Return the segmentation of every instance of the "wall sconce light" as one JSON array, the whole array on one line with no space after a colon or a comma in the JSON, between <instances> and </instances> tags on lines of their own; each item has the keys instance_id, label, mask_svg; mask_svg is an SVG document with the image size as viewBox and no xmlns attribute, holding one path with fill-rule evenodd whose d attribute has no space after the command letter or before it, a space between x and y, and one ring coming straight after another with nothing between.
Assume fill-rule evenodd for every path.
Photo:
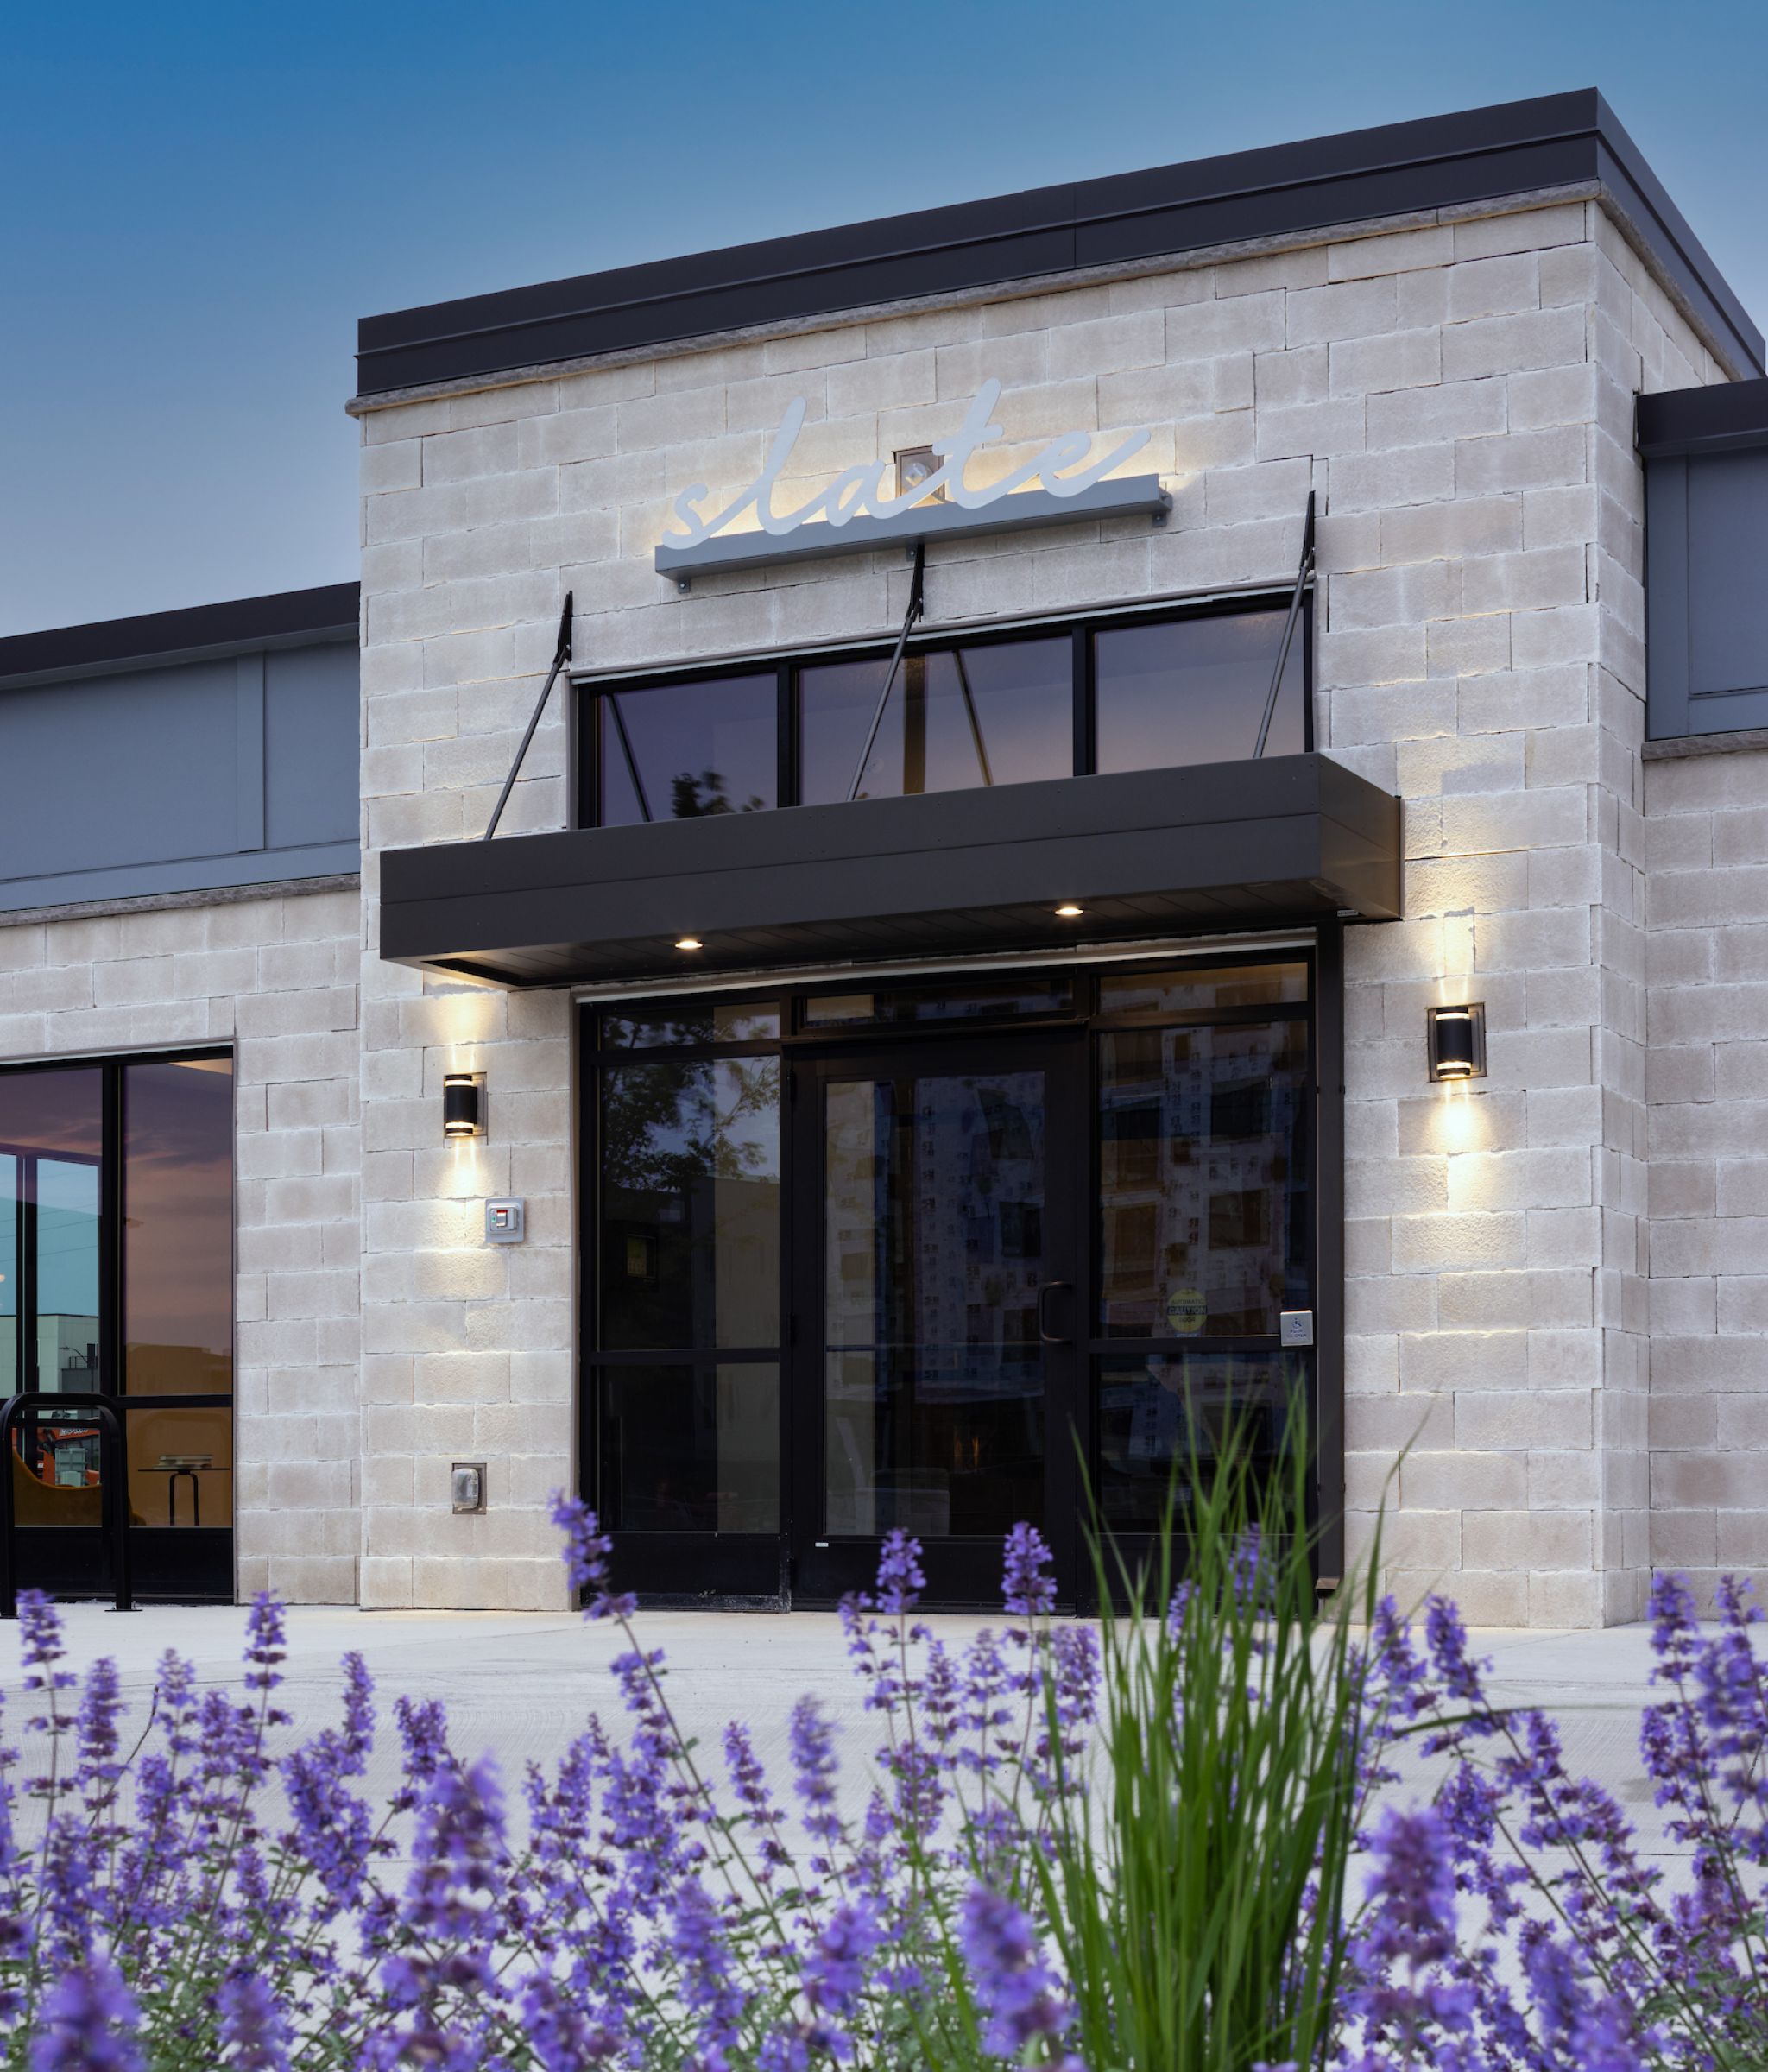
<instances>
[{"instance_id":1,"label":"wall sconce light","mask_svg":"<svg viewBox=\"0 0 1768 2072\"><path fill-rule=\"evenodd\" d=\"M895 451L894 457L899 496L906 496L933 476L944 463L930 445ZM932 491L929 501L943 502L948 500L943 487Z\"/></svg>"},{"instance_id":2,"label":"wall sconce light","mask_svg":"<svg viewBox=\"0 0 1768 2072\"><path fill-rule=\"evenodd\" d=\"M454 1462L451 1469L451 1507L454 1515L482 1514L486 1509L487 1481L486 1462Z\"/></svg>"},{"instance_id":3,"label":"wall sconce light","mask_svg":"<svg viewBox=\"0 0 1768 2072\"><path fill-rule=\"evenodd\" d=\"M1457 1082L1487 1075L1485 1017L1483 1002L1432 1008L1427 1010L1427 1041L1430 1079L1435 1082Z\"/></svg>"},{"instance_id":4,"label":"wall sconce light","mask_svg":"<svg viewBox=\"0 0 1768 2072\"><path fill-rule=\"evenodd\" d=\"M443 1132L445 1141L483 1137L486 1133L484 1073L452 1072L445 1074L443 1083Z\"/></svg>"}]
</instances>

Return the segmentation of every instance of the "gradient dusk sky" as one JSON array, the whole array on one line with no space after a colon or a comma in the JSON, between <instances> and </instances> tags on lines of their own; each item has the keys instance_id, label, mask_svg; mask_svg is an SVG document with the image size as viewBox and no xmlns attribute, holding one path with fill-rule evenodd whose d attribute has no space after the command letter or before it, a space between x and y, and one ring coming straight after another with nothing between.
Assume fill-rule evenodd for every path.
<instances>
[{"instance_id":1,"label":"gradient dusk sky","mask_svg":"<svg viewBox=\"0 0 1768 2072\"><path fill-rule=\"evenodd\" d=\"M613 7L603 0L333 4L332 0L32 4L0 4L0 634L349 578L356 574L356 425L344 415L358 315L927 205L1571 88L1601 87L1753 316L1768 319L1768 257L1760 191L1768 10L1705 0L1492 0L1473 6L1041 0L775 0Z\"/></svg>"}]
</instances>

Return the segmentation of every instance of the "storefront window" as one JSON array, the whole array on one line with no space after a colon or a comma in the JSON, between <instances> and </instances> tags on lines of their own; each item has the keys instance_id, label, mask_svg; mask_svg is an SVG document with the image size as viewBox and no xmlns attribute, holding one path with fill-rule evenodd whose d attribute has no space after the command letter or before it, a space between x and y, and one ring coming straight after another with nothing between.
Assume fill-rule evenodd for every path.
<instances>
[{"instance_id":1,"label":"storefront window","mask_svg":"<svg viewBox=\"0 0 1768 2072\"><path fill-rule=\"evenodd\" d=\"M779 1001L729 1001L713 995L605 1010L591 1018L598 1052L596 1115L597 1217L592 1403L600 1510L609 1528L625 1534L768 1536L780 1530L780 1374L781 1236L781 1059L776 1048L781 1021Z\"/></svg>"},{"instance_id":2,"label":"storefront window","mask_svg":"<svg viewBox=\"0 0 1768 2072\"><path fill-rule=\"evenodd\" d=\"M133 1394L225 1394L232 1387L232 1071L230 1059L219 1058L126 1066L123 1088L124 1347L127 1391Z\"/></svg>"},{"instance_id":3,"label":"storefront window","mask_svg":"<svg viewBox=\"0 0 1768 2072\"><path fill-rule=\"evenodd\" d=\"M762 810L780 804L777 789L776 673L769 672L696 680L603 694L601 699L602 824L614 825Z\"/></svg>"},{"instance_id":4,"label":"storefront window","mask_svg":"<svg viewBox=\"0 0 1768 2072\"><path fill-rule=\"evenodd\" d=\"M1301 1361L1285 1354L1200 1352L1102 1360L1099 1376L1098 1496L1102 1521L1114 1532L1152 1533L1159 1531L1171 1500L1181 1516L1190 1498L1193 1476L1206 1479L1221 1456L1231 1451L1258 1483L1282 1488L1278 1469L1288 1456L1304 1379Z\"/></svg>"},{"instance_id":5,"label":"storefront window","mask_svg":"<svg viewBox=\"0 0 1768 2072\"><path fill-rule=\"evenodd\" d=\"M1127 1029L1099 1036L1101 1336L1108 1339L1277 1336L1281 1310L1305 1300L1309 1181L1304 1136L1308 1090L1305 1022L1285 1020Z\"/></svg>"},{"instance_id":6,"label":"storefront window","mask_svg":"<svg viewBox=\"0 0 1768 2072\"><path fill-rule=\"evenodd\" d=\"M579 793L586 820L613 825L1014 786L1084 774L1173 768L1253 758L1257 753L1287 756L1307 748L1308 617L1297 619L1277 697L1270 694L1288 619L1286 606L1235 612L1185 612L1069 625L1011 636L912 641L896 663L893 644L836 658L782 656L768 666L698 678L584 687Z\"/></svg>"},{"instance_id":7,"label":"storefront window","mask_svg":"<svg viewBox=\"0 0 1768 2072\"><path fill-rule=\"evenodd\" d=\"M1101 629L1093 635L1095 686L1095 768L1101 773L1246 760L1253 757L1281 645L1286 614L1274 610L1199 617ZM1299 629L1291 642L1265 749L1271 756L1301 753L1305 747L1304 636Z\"/></svg>"},{"instance_id":8,"label":"storefront window","mask_svg":"<svg viewBox=\"0 0 1768 2072\"><path fill-rule=\"evenodd\" d=\"M1073 770L1072 644L1064 638L986 644L907 655L898 669L868 753L866 747L890 667L887 658L805 667L799 676L803 804L933 793L1069 775Z\"/></svg>"},{"instance_id":9,"label":"storefront window","mask_svg":"<svg viewBox=\"0 0 1768 2072\"><path fill-rule=\"evenodd\" d=\"M604 1349L758 1347L774 1345L779 1337L780 1064L773 1056L755 1058L624 1064L604 1070L602 1079L602 1341Z\"/></svg>"},{"instance_id":10,"label":"storefront window","mask_svg":"<svg viewBox=\"0 0 1768 2072\"><path fill-rule=\"evenodd\" d=\"M15 1426L11 1473L23 1580L47 1557L30 1537L41 1528L97 1528L103 1519L107 1446L102 1418L73 1398L94 1394L123 1399L128 1470L123 1496L129 1525L178 1539L142 1539L136 1555L137 1587L184 1595L232 1596L233 1081L230 1058L211 1057L0 1071L0 1394L26 1393L39 1406ZM103 1581L57 1556L54 1588L83 1588Z\"/></svg>"},{"instance_id":11,"label":"storefront window","mask_svg":"<svg viewBox=\"0 0 1768 2072\"><path fill-rule=\"evenodd\" d=\"M605 1460L603 1517L610 1530L642 1532L773 1533L779 1529L779 1377L776 1365L733 1364L610 1368L602 1375L602 1426Z\"/></svg>"}]
</instances>

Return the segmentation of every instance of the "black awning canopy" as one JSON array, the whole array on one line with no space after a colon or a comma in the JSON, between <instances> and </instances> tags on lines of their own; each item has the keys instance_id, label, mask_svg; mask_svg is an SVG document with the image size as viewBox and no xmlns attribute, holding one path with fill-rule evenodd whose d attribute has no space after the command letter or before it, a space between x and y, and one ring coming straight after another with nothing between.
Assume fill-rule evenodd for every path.
<instances>
[{"instance_id":1,"label":"black awning canopy","mask_svg":"<svg viewBox=\"0 0 1768 2072\"><path fill-rule=\"evenodd\" d=\"M1400 914L1400 802L1326 755L1310 754L1184 768L1092 775L998 787L390 850L381 856L381 952L384 959L524 987L753 970L818 961L1051 947L1190 930L1284 925L1344 913L1381 920ZM1083 916L1058 919L1053 908L1071 901ZM682 937L698 938L701 949L678 951Z\"/></svg>"}]
</instances>

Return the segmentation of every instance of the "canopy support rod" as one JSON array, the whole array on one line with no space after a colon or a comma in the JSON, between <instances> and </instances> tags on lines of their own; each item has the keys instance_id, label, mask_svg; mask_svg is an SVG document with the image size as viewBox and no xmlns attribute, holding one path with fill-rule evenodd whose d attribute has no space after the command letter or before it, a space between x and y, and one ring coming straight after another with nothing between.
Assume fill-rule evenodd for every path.
<instances>
[{"instance_id":1,"label":"canopy support rod","mask_svg":"<svg viewBox=\"0 0 1768 2072\"><path fill-rule=\"evenodd\" d=\"M554 656L543 687L482 839L489 841L494 835L560 670L571 658L573 602L572 593L568 591L565 597Z\"/></svg>"},{"instance_id":2,"label":"canopy support rod","mask_svg":"<svg viewBox=\"0 0 1768 2072\"><path fill-rule=\"evenodd\" d=\"M857 798L875 742L912 629L924 615L925 544L917 540L913 551L913 562L908 605L890 665L847 796L849 803Z\"/></svg>"},{"instance_id":3,"label":"canopy support rod","mask_svg":"<svg viewBox=\"0 0 1768 2072\"><path fill-rule=\"evenodd\" d=\"M955 663L974 749L984 786L992 786L994 779L961 647L951 649L951 658Z\"/></svg>"},{"instance_id":4,"label":"canopy support rod","mask_svg":"<svg viewBox=\"0 0 1768 2072\"><path fill-rule=\"evenodd\" d=\"M1310 490L1306 504L1302 552L1279 655L1258 736L1253 759L1260 759L1264 755L1306 585L1314 572L1316 496Z\"/></svg>"}]
</instances>

